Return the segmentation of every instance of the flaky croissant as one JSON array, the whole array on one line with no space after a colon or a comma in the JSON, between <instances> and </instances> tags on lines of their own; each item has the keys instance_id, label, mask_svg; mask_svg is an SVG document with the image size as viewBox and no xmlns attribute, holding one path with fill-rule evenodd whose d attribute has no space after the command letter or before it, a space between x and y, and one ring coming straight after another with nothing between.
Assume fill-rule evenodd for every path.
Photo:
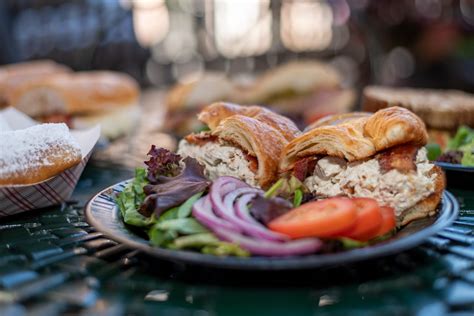
<instances>
[{"instance_id":1,"label":"flaky croissant","mask_svg":"<svg viewBox=\"0 0 474 316\"><path fill-rule=\"evenodd\" d=\"M235 160L231 160L234 156L229 156L229 160L218 158L217 163L213 161L217 155L212 151L202 148L193 148L188 145L203 146L212 141L220 146L230 146L240 149L248 162L248 166L252 174L252 185L257 185L265 189L277 180L279 162L283 148L300 133L298 129L292 121L271 111L258 106L241 106L229 103L214 103L204 108L197 117L209 127L211 131L188 135L180 145L178 152L185 155L190 151L189 155L194 156L197 160L202 159L202 163L210 170L218 164L222 163L228 166L217 170L213 169L213 176L235 175ZM214 147L217 154L220 147ZM230 166L230 161L234 162L234 167ZM236 153L239 158L243 154ZM199 158L206 155L208 158Z\"/></svg>"},{"instance_id":2,"label":"flaky croissant","mask_svg":"<svg viewBox=\"0 0 474 316\"><path fill-rule=\"evenodd\" d=\"M280 167L282 171L291 169L298 158L317 155L328 155L343 158L349 161L354 161L370 157L379 151L398 145L410 143L421 147L426 144L428 137L425 125L416 115L406 109L398 107L391 107L379 111L369 116L363 115L356 115L352 117L346 117L338 123L336 119L331 125L315 123L313 129L307 131L290 142L283 151Z\"/></svg>"},{"instance_id":3,"label":"flaky croissant","mask_svg":"<svg viewBox=\"0 0 474 316\"><path fill-rule=\"evenodd\" d=\"M241 106L233 103L217 102L207 106L199 113L198 118L200 121L208 125L211 130L215 129L220 123L223 120L231 116L238 114L248 117L252 117L259 121L272 127L278 131L288 141L292 140L301 133L294 123L289 119L263 107L257 106Z\"/></svg>"},{"instance_id":4,"label":"flaky croissant","mask_svg":"<svg viewBox=\"0 0 474 316\"><path fill-rule=\"evenodd\" d=\"M278 173L279 158L283 148L287 143L286 139L276 129L271 126L261 122L254 118L241 115L233 115L223 120L212 132L212 134L229 143L234 144L244 150L248 154L257 158L258 164L258 168L256 174L256 178L261 187L265 188L272 184L276 180Z\"/></svg>"}]
</instances>

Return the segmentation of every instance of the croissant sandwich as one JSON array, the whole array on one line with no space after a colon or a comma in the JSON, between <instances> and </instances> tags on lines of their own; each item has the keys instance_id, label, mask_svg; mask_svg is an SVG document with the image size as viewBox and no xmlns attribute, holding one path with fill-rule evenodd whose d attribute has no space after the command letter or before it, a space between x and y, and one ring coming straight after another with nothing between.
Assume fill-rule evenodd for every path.
<instances>
[{"instance_id":1,"label":"croissant sandwich","mask_svg":"<svg viewBox=\"0 0 474 316\"><path fill-rule=\"evenodd\" d=\"M220 176L233 176L242 180L253 186L265 188L272 184L278 176L279 159L285 145L299 134L299 131L292 121L271 111L258 106L241 106L233 104L218 102L205 107L197 116L200 121L208 126L209 131L191 134L185 137L179 144L178 152L182 157L189 156L196 159L205 166L206 175L212 180Z\"/></svg>"},{"instance_id":2,"label":"croissant sandwich","mask_svg":"<svg viewBox=\"0 0 474 316\"><path fill-rule=\"evenodd\" d=\"M372 114L360 112L352 115L333 116L316 122L304 133L289 143L284 149L280 166L281 171L292 174L304 182L310 191L320 197L326 197L342 195L352 197L366 197L373 198L381 204L393 207L397 218L398 225L404 225L413 220L434 214L445 186L445 178L441 169L428 161L426 151L423 147L427 141L428 135L424 124L421 119L407 109L396 107L390 107Z\"/></svg>"}]
</instances>

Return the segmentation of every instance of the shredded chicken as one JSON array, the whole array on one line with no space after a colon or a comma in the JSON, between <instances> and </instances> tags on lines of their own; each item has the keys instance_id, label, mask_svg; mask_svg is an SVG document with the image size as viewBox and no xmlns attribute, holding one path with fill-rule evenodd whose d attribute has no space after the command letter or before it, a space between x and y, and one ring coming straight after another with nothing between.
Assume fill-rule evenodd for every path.
<instances>
[{"instance_id":1,"label":"shredded chicken","mask_svg":"<svg viewBox=\"0 0 474 316\"><path fill-rule=\"evenodd\" d=\"M304 183L312 192L321 197L327 197L341 195L352 197L366 197L373 198L378 201L381 205L387 205L394 208L397 216L434 192L435 188L435 183L434 179L435 175L429 176L430 171L434 165L429 162L426 156L426 150L423 148L418 151L415 159L416 169L403 173L394 168L384 174L378 159L374 158L369 160L349 163L343 166L339 160L335 160L331 157L324 157L317 162L313 175L305 179Z\"/></svg>"},{"instance_id":2,"label":"shredded chicken","mask_svg":"<svg viewBox=\"0 0 474 316\"><path fill-rule=\"evenodd\" d=\"M192 157L205 166L205 172L206 176L213 180L220 176L232 176L238 178L255 187L259 187L258 181L256 179L255 172L251 170L255 168L255 162L239 148L230 145L212 141L205 142L201 145L191 144L186 140L183 140L179 143L178 154L184 157L188 156Z\"/></svg>"}]
</instances>

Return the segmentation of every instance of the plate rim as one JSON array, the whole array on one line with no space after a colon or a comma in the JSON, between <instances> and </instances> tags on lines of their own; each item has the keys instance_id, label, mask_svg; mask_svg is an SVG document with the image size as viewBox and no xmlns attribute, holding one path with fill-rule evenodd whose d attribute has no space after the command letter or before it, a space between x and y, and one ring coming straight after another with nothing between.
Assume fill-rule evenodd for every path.
<instances>
[{"instance_id":1,"label":"plate rim","mask_svg":"<svg viewBox=\"0 0 474 316\"><path fill-rule=\"evenodd\" d=\"M372 246L350 250L332 254L283 257L252 257L248 258L230 257L220 257L189 251L165 249L147 244L145 239L141 242L130 239L125 236L118 236L112 232L93 216L92 203L104 193L112 190L119 185L123 185L133 179L121 181L102 190L89 199L84 208L84 215L87 222L95 229L111 239L121 243L135 250L139 250L149 255L160 259L177 263L183 263L221 269L262 271L266 270L271 271L314 269L362 261L377 258L381 258L414 248L424 242L428 238L452 224L459 214L459 205L456 198L449 191L444 190L442 195L443 213L429 226L408 236L409 237L417 236L407 241L406 237L387 243L383 242ZM122 229L128 229L122 220L117 224ZM115 203L115 207L110 211L120 213Z\"/></svg>"},{"instance_id":2,"label":"plate rim","mask_svg":"<svg viewBox=\"0 0 474 316\"><path fill-rule=\"evenodd\" d=\"M469 166L465 166L458 164L449 163L445 162L434 162L434 164L446 170L451 171L466 172L470 173L474 173L474 167Z\"/></svg>"}]
</instances>

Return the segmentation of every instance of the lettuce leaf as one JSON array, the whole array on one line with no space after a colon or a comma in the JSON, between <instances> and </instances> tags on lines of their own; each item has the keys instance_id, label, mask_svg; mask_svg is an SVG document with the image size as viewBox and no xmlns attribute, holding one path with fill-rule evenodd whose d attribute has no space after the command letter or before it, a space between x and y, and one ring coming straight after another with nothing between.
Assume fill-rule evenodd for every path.
<instances>
[{"instance_id":1,"label":"lettuce leaf","mask_svg":"<svg viewBox=\"0 0 474 316\"><path fill-rule=\"evenodd\" d=\"M149 160L144 162L147 167L147 178L149 182L153 184L157 182L157 177L161 176L172 177L177 176L181 171L180 160L181 162L181 156L168 150L164 148L158 148L154 145L152 145L147 155L150 156Z\"/></svg>"},{"instance_id":2,"label":"lettuce leaf","mask_svg":"<svg viewBox=\"0 0 474 316\"><path fill-rule=\"evenodd\" d=\"M286 198L292 197L297 189L301 190L302 192L306 192L307 190L303 183L294 176L289 177L291 178L281 178L270 187L265 193L264 198L270 198L274 197L279 196Z\"/></svg>"},{"instance_id":3,"label":"lettuce leaf","mask_svg":"<svg viewBox=\"0 0 474 316\"><path fill-rule=\"evenodd\" d=\"M192 158L188 157L183 160L185 166L183 171L179 175L174 177L160 176L155 176L156 184L149 184L144 187L144 193L147 195L139 210L142 215L148 216L153 213L158 217L165 211L169 209L180 205L195 194L205 191L211 183L204 175L204 167ZM181 213L185 213L182 209Z\"/></svg>"},{"instance_id":4,"label":"lettuce leaf","mask_svg":"<svg viewBox=\"0 0 474 316\"><path fill-rule=\"evenodd\" d=\"M251 254L236 244L221 241L215 236L211 233L201 233L199 234L189 235L180 237L175 239L172 243L168 244L168 248L175 249L200 249L202 253L220 256L228 256L232 255L242 257L247 257Z\"/></svg>"},{"instance_id":5,"label":"lettuce leaf","mask_svg":"<svg viewBox=\"0 0 474 316\"><path fill-rule=\"evenodd\" d=\"M474 166L474 139L468 144L464 145L459 148L462 152L463 150L463 156L461 162L462 165L467 166Z\"/></svg>"},{"instance_id":6,"label":"lettuce leaf","mask_svg":"<svg viewBox=\"0 0 474 316\"><path fill-rule=\"evenodd\" d=\"M155 217L146 217L139 213L138 209L145 199L145 195L143 188L148 182L146 178L146 170L142 168L137 168L135 171L135 179L127 185L122 192L116 195L115 199L125 223L134 226L143 227L151 225Z\"/></svg>"},{"instance_id":7,"label":"lettuce leaf","mask_svg":"<svg viewBox=\"0 0 474 316\"><path fill-rule=\"evenodd\" d=\"M440 145L435 143L430 143L425 146L425 147L427 150L427 156L428 160L433 161L435 161L440 155L441 157L442 151Z\"/></svg>"},{"instance_id":8,"label":"lettuce leaf","mask_svg":"<svg viewBox=\"0 0 474 316\"><path fill-rule=\"evenodd\" d=\"M458 129L455 136L451 139L448 142L448 150L455 150L460 149L460 147L468 144L474 141L474 130L466 126L462 126L458 128Z\"/></svg>"},{"instance_id":9,"label":"lettuce leaf","mask_svg":"<svg viewBox=\"0 0 474 316\"><path fill-rule=\"evenodd\" d=\"M277 197L273 198L265 198L259 195L257 195L251 202L249 210L253 217L263 224L267 224L274 219L288 212L292 207L292 203L282 198Z\"/></svg>"}]
</instances>

